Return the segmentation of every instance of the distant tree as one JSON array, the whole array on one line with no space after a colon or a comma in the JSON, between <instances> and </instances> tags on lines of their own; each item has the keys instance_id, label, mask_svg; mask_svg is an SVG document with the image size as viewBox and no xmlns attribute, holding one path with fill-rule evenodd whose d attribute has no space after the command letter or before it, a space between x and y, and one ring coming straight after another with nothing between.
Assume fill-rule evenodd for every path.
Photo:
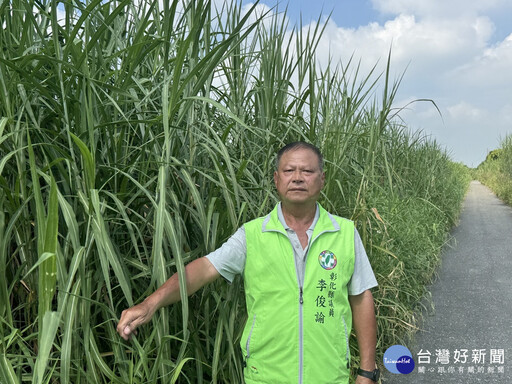
<instances>
[{"instance_id":1,"label":"distant tree","mask_svg":"<svg viewBox=\"0 0 512 384\"><path fill-rule=\"evenodd\" d=\"M486 161L494 161L499 159L502 154L502 149L500 148L501 149L496 149L489 152L486 158Z\"/></svg>"}]
</instances>

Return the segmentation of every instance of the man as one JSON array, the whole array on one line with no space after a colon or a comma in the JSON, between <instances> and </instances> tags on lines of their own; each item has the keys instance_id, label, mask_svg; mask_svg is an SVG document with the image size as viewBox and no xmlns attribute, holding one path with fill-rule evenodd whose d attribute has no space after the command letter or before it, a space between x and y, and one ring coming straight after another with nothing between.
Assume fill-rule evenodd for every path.
<instances>
[{"instance_id":1,"label":"man","mask_svg":"<svg viewBox=\"0 0 512 384\"><path fill-rule=\"evenodd\" d=\"M274 180L281 202L266 216L246 223L218 250L186 265L187 293L191 295L204 285L222 276L231 282L235 274L243 274L248 317L241 341L241 347L245 363L244 377L247 384L260 383L348 384L350 356L348 344L352 323L358 340L360 355L360 364L356 384L369 384L378 381L378 371L375 364L376 330L373 297L369 289L377 285L375 278L353 222L330 214L317 203L325 178L322 155L316 147L304 142L295 142L283 147L278 154ZM180 300L178 275L175 274L143 302L123 312L117 330L127 340L138 326L149 321L157 309Z\"/></svg>"}]
</instances>

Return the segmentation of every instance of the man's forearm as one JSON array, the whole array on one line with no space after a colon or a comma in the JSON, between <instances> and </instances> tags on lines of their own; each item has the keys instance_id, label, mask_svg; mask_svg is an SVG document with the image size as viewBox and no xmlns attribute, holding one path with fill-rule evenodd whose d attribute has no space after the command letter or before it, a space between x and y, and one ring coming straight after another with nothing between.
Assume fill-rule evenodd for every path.
<instances>
[{"instance_id":1,"label":"man's forearm","mask_svg":"<svg viewBox=\"0 0 512 384\"><path fill-rule=\"evenodd\" d=\"M206 284L215 280L219 275L218 273L209 260L203 257L193 261L187 265L185 269L187 288L187 295L190 295L194 293ZM173 304L181 300L179 280L179 275L176 273L161 286L152 294L145 299L144 301L153 308L153 312L165 306Z\"/></svg>"},{"instance_id":2,"label":"man's forearm","mask_svg":"<svg viewBox=\"0 0 512 384\"><path fill-rule=\"evenodd\" d=\"M360 367L361 369L370 371L376 368L375 358L376 344L376 328L377 330L373 298L371 291L367 290L359 295L349 296L349 299L352 310L353 321L353 325L357 338L360 354Z\"/></svg>"}]
</instances>

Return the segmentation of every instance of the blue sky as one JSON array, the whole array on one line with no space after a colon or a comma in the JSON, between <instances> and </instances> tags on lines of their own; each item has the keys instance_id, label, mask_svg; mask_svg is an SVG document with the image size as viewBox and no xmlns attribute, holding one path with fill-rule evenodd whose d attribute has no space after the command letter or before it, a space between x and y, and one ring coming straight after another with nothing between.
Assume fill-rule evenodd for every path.
<instances>
[{"instance_id":1,"label":"blue sky","mask_svg":"<svg viewBox=\"0 0 512 384\"><path fill-rule=\"evenodd\" d=\"M352 55L362 61L363 68L369 70L377 61L384 63L392 42L392 68L396 76L404 75L395 103L397 107L405 106L409 101L422 98L432 99L442 112L442 119L431 103L415 103L400 115L412 130L421 130L447 149L453 160L475 167L483 160L489 151L498 147L501 138L512 132L512 1L506 0L369 0L292 0L288 1L261 0L260 7L273 7L279 3L279 10L283 11L287 4L290 27L302 17L304 25L317 21L322 12L326 15L333 12L323 35L319 55L331 53L333 59L345 62ZM319 62L326 61L328 57L319 57Z\"/></svg>"},{"instance_id":2,"label":"blue sky","mask_svg":"<svg viewBox=\"0 0 512 384\"><path fill-rule=\"evenodd\" d=\"M320 0L316 1L308 0L297 0L289 2L282 1L280 7L284 7L288 3L288 12L290 19L299 20L302 13L304 23L313 20L317 20L320 15L327 15L332 12L331 18L339 25L346 27L356 27L367 24L371 21L375 21L380 19L379 13L373 9L370 1L364 0ZM273 6L278 2L272 1L263 1L263 3Z\"/></svg>"}]
</instances>

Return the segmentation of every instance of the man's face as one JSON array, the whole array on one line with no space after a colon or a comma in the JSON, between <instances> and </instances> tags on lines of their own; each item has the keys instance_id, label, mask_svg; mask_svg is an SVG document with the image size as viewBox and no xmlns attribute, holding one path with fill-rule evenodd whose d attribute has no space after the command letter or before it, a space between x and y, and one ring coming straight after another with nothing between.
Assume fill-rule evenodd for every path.
<instances>
[{"instance_id":1,"label":"man's face","mask_svg":"<svg viewBox=\"0 0 512 384\"><path fill-rule=\"evenodd\" d=\"M279 162L279 166L278 170L274 172L274 181L278 192L282 201L286 203L299 204L312 202L316 202L319 196L324 183L325 175L320 169L318 156L312 150L305 148L298 148L287 151L283 154Z\"/></svg>"}]
</instances>

